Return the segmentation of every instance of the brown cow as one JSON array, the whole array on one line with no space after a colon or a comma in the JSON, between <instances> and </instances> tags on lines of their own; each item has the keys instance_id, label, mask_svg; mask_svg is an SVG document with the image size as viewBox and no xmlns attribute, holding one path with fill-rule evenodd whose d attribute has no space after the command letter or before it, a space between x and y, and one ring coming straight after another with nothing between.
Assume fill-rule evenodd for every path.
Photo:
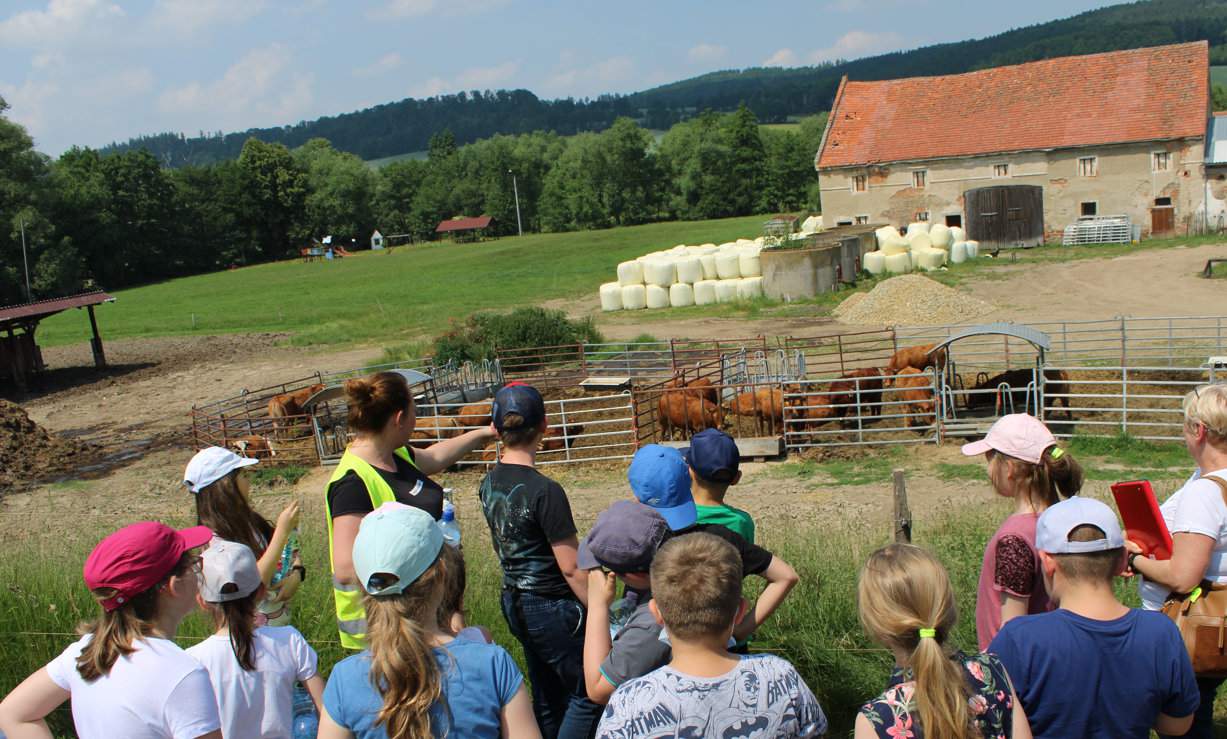
<instances>
[{"instance_id":1,"label":"brown cow","mask_svg":"<svg viewBox=\"0 0 1227 739\"><path fill-rule=\"evenodd\" d=\"M695 432L708 428L719 428L721 424L721 407L705 398L686 394L687 390L673 390L661 394L658 405L658 418L664 438L671 439L674 428L689 432Z\"/></svg>"},{"instance_id":2,"label":"brown cow","mask_svg":"<svg viewBox=\"0 0 1227 739\"><path fill-rule=\"evenodd\" d=\"M690 380L683 383L681 375L675 375L672 379L666 382L664 387L670 389L685 388L686 395L690 397L700 397L714 404L719 404L719 394L710 378L702 377Z\"/></svg>"},{"instance_id":3,"label":"brown cow","mask_svg":"<svg viewBox=\"0 0 1227 739\"><path fill-rule=\"evenodd\" d=\"M1021 368L1006 371L976 384L974 389L978 391L993 391L968 394L967 399L969 408L993 407L996 413L1000 414L1012 408L1013 412L1035 413L1035 409L1028 406L1027 388L1035 378L1035 370L1028 368ZM1056 369L1043 369L1045 395L1052 394L1060 396L1067 396L1069 392L1069 377L1064 371ZM1057 397L1049 404L1045 404L1045 412L1053 412L1058 405L1064 405L1067 420L1071 418L1069 397ZM1009 389L1010 402L1007 404L1002 392L997 392L1002 385L1006 385Z\"/></svg>"},{"instance_id":4,"label":"brown cow","mask_svg":"<svg viewBox=\"0 0 1227 739\"><path fill-rule=\"evenodd\" d=\"M584 426L580 424L570 424L563 426L548 426L538 449L543 452L560 450L566 448L573 448L576 442L576 437L584 433Z\"/></svg>"},{"instance_id":5,"label":"brown cow","mask_svg":"<svg viewBox=\"0 0 1227 739\"><path fill-rule=\"evenodd\" d=\"M905 405L895 406L907 414L905 424L909 428L915 425L924 426L931 425L935 420L935 406L934 397L931 387L931 378L914 367L906 367L900 370L894 384L894 400L905 403Z\"/></svg>"},{"instance_id":6,"label":"brown cow","mask_svg":"<svg viewBox=\"0 0 1227 739\"><path fill-rule=\"evenodd\" d=\"M277 451L272 442L266 437L258 435L248 435L230 442L229 446L241 456L254 459L267 459L277 456Z\"/></svg>"},{"instance_id":7,"label":"brown cow","mask_svg":"<svg viewBox=\"0 0 1227 739\"><path fill-rule=\"evenodd\" d=\"M459 426L468 428L489 426L492 419L492 401L484 401L479 403L466 405L460 408L455 417Z\"/></svg>"},{"instance_id":8,"label":"brown cow","mask_svg":"<svg viewBox=\"0 0 1227 739\"><path fill-rule=\"evenodd\" d=\"M758 387L733 397L725 406L727 411L735 415L756 417L776 428L782 427L783 419L784 394L781 389L765 387Z\"/></svg>"},{"instance_id":9,"label":"brown cow","mask_svg":"<svg viewBox=\"0 0 1227 739\"><path fill-rule=\"evenodd\" d=\"M314 384L288 393L279 394L270 398L267 403L268 416L273 420L273 428L275 436L290 430L302 420L300 416L307 415L303 405L310 397L323 390L325 386L321 384Z\"/></svg>"},{"instance_id":10,"label":"brown cow","mask_svg":"<svg viewBox=\"0 0 1227 739\"><path fill-rule=\"evenodd\" d=\"M867 406L869 416L876 417L881 414L881 405L884 382L881 369L865 368L848 372L830 384L828 393L823 394L805 395L802 402L793 401L793 405L800 406L796 414L807 421L800 426L804 428L812 428L829 420L840 419L843 425L848 426L848 416L867 415L862 409Z\"/></svg>"},{"instance_id":11,"label":"brown cow","mask_svg":"<svg viewBox=\"0 0 1227 739\"><path fill-rule=\"evenodd\" d=\"M443 439L454 438L462 433L456 418L448 416L418 417L411 438L410 445L416 448L425 448Z\"/></svg>"},{"instance_id":12,"label":"brown cow","mask_svg":"<svg viewBox=\"0 0 1227 739\"><path fill-rule=\"evenodd\" d=\"M937 365L939 361L945 363L947 350L944 348L934 352L935 343L902 348L895 352L885 370L886 375L898 375L902 369L910 367L920 371Z\"/></svg>"}]
</instances>

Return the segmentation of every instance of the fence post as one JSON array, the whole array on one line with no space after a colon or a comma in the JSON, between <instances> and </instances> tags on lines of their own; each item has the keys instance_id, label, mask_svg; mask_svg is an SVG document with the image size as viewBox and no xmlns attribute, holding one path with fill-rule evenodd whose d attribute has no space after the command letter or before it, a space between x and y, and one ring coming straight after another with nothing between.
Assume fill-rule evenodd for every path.
<instances>
[{"instance_id":1,"label":"fence post","mask_svg":"<svg viewBox=\"0 0 1227 739\"><path fill-rule=\"evenodd\" d=\"M563 434L563 439L565 454L565 458L568 462L571 461L571 440L569 437L569 431L567 423L566 408L566 404L567 400L565 398L559 401L559 405L561 420L561 426Z\"/></svg>"},{"instance_id":2,"label":"fence post","mask_svg":"<svg viewBox=\"0 0 1227 739\"><path fill-rule=\"evenodd\" d=\"M894 506L894 542L899 543L911 543L912 517L908 503L903 469L896 469L892 472L894 488L893 498Z\"/></svg>"},{"instance_id":3,"label":"fence post","mask_svg":"<svg viewBox=\"0 0 1227 739\"><path fill-rule=\"evenodd\" d=\"M1123 315L1119 316L1120 326L1120 338L1121 342L1120 353L1120 364L1122 368L1126 365L1127 355L1127 341L1126 320Z\"/></svg>"},{"instance_id":4,"label":"fence post","mask_svg":"<svg viewBox=\"0 0 1227 739\"><path fill-rule=\"evenodd\" d=\"M1068 328L1066 322L1062 322L1062 351L1063 353L1062 362L1068 362Z\"/></svg>"},{"instance_id":5,"label":"fence post","mask_svg":"<svg viewBox=\"0 0 1227 739\"><path fill-rule=\"evenodd\" d=\"M1127 435L1128 386L1127 368L1123 364L1121 368L1122 378L1122 390L1121 394L1122 414L1122 419L1121 434Z\"/></svg>"},{"instance_id":6,"label":"fence post","mask_svg":"<svg viewBox=\"0 0 1227 739\"><path fill-rule=\"evenodd\" d=\"M842 337L838 334L836 335L837 341L837 349L839 357L840 367L840 373L842 374L846 373L844 361L842 342Z\"/></svg>"}]
</instances>

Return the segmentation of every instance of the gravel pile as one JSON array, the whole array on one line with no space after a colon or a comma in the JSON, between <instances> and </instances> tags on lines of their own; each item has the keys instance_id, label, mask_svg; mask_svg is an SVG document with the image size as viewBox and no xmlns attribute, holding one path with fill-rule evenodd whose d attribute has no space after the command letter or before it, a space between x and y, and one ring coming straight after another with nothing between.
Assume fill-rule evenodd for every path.
<instances>
[{"instance_id":1,"label":"gravel pile","mask_svg":"<svg viewBox=\"0 0 1227 739\"><path fill-rule=\"evenodd\" d=\"M842 323L877 325L917 325L968 322L994 310L995 306L963 294L956 290L923 276L911 274L894 277L881 282L868 292L851 295L832 311Z\"/></svg>"}]
</instances>

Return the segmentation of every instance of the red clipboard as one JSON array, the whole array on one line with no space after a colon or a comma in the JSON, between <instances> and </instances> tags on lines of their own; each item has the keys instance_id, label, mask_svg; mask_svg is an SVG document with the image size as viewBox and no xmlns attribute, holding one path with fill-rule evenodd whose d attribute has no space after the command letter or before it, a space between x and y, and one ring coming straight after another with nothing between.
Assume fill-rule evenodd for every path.
<instances>
[{"instance_id":1,"label":"red clipboard","mask_svg":"<svg viewBox=\"0 0 1227 739\"><path fill-rule=\"evenodd\" d=\"M1149 481L1144 480L1113 483L1111 489L1126 529L1126 538L1136 543L1142 548L1144 556L1160 560L1170 559L1173 545L1171 536L1160 511L1156 497Z\"/></svg>"}]
</instances>

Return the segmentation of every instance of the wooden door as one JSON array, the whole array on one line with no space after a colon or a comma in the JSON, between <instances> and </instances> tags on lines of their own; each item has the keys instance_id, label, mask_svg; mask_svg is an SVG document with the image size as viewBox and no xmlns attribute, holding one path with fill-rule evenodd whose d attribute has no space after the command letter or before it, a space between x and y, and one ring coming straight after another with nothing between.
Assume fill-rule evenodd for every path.
<instances>
[{"instance_id":1,"label":"wooden door","mask_svg":"<svg viewBox=\"0 0 1227 739\"><path fill-rule=\"evenodd\" d=\"M1175 230L1174 208L1170 207L1156 207L1151 209L1151 221L1152 219L1151 232L1152 235L1169 233Z\"/></svg>"}]
</instances>

